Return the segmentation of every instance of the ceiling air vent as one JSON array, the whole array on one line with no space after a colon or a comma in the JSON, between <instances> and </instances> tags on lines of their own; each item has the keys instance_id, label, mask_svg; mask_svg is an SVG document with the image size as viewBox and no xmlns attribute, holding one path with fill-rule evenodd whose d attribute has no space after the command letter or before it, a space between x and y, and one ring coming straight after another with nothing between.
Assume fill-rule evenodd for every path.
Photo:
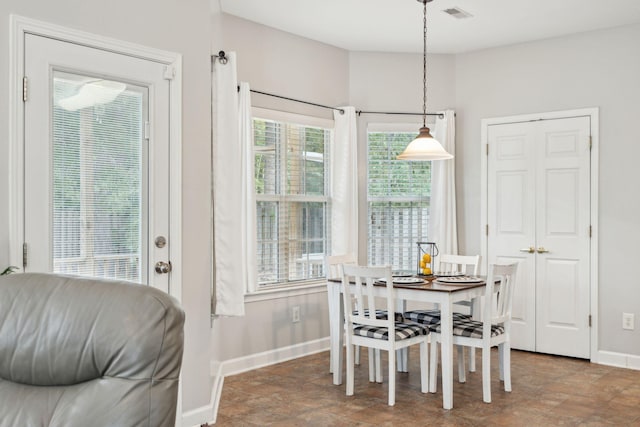
<instances>
[{"instance_id":1,"label":"ceiling air vent","mask_svg":"<svg viewBox=\"0 0 640 427\"><path fill-rule=\"evenodd\" d=\"M449 8L442 11L444 12L455 18L459 19L463 19L472 17L473 15L463 10L458 7L452 7L454 8Z\"/></svg>"}]
</instances>

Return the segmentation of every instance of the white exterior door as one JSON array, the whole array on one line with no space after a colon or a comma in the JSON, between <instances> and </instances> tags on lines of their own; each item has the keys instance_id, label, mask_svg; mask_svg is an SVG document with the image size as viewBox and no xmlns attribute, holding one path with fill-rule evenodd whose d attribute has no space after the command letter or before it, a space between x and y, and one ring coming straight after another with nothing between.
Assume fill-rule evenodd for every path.
<instances>
[{"instance_id":1,"label":"white exterior door","mask_svg":"<svg viewBox=\"0 0 640 427\"><path fill-rule=\"evenodd\" d=\"M169 265L169 187L169 84L165 66L157 62L26 33L24 44L28 95L24 105L24 239L26 251L25 271L66 273L127 280L152 285L168 293L170 274L157 273L154 267L158 261Z\"/></svg>"},{"instance_id":2,"label":"white exterior door","mask_svg":"<svg viewBox=\"0 0 640 427\"><path fill-rule=\"evenodd\" d=\"M584 358L590 357L590 333L589 328L590 296L590 117L580 117L491 125L488 130L488 175L487 179L488 255L489 262L520 260L517 285L514 294L512 342L514 348Z\"/></svg>"}]
</instances>

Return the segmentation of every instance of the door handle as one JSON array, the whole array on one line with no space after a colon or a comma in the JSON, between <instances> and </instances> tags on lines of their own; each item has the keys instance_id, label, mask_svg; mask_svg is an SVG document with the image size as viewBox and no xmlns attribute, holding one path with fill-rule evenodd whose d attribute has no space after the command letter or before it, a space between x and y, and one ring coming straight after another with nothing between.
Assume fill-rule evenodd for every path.
<instances>
[{"instance_id":1,"label":"door handle","mask_svg":"<svg viewBox=\"0 0 640 427\"><path fill-rule=\"evenodd\" d=\"M160 261L155 264L155 269L156 273L161 274L166 274L170 272L171 272L172 268L171 263L167 262Z\"/></svg>"},{"instance_id":2,"label":"door handle","mask_svg":"<svg viewBox=\"0 0 640 427\"><path fill-rule=\"evenodd\" d=\"M536 251L535 248L536 247L530 246L531 247L527 248L520 249L521 252L534 253Z\"/></svg>"},{"instance_id":3,"label":"door handle","mask_svg":"<svg viewBox=\"0 0 640 427\"><path fill-rule=\"evenodd\" d=\"M540 253L546 253L550 252L550 251L541 246L542 247L538 247L537 252Z\"/></svg>"}]
</instances>

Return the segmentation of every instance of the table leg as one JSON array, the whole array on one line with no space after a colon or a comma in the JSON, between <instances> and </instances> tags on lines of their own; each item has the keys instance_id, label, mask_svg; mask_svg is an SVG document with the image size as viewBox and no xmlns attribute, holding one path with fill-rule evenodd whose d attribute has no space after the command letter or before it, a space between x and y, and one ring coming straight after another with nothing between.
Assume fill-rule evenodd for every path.
<instances>
[{"instance_id":1,"label":"table leg","mask_svg":"<svg viewBox=\"0 0 640 427\"><path fill-rule=\"evenodd\" d=\"M450 299L441 304L441 355L442 377L443 399L443 409L452 409L453 405L453 343L452 304Z\"/></svg>"}]
</instances>

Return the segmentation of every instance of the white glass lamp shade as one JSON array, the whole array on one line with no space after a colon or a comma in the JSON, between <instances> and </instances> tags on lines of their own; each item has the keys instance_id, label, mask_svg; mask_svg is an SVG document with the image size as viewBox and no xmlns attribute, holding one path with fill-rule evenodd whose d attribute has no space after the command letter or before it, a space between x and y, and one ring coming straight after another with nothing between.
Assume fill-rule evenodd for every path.
<instances>
[{"instance_id":1,"label":"white glass lamp shade","mask_svg":"<svg viewBox=\"0 0 640 427\"><path fill-rule=\"evenodd\" d=\"M453 155L449 154L436 139L433 138L430 133L430 129L426 127L422 127L418 136L412 141L408 145L402 153L396 157L398 160L417 161L443 160L452 159Z\"/></svg>"}]
</instances>

